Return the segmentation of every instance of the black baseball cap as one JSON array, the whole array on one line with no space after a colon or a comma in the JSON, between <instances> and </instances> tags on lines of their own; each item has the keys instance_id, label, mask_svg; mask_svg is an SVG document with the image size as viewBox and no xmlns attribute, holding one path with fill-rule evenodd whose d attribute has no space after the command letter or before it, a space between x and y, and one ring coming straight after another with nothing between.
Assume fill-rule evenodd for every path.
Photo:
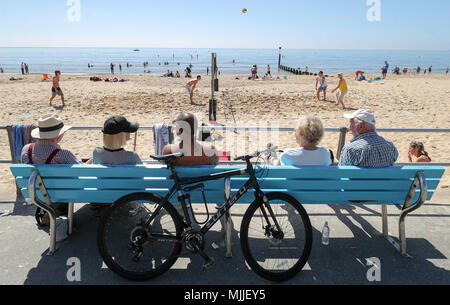
<instances>
[{"instance_id":1,"label":"black baseball cap","mask_svg":"<svg viewBox=\"0 0 450 305\"><path fill-rule=\"evenodd\" d=\"M106 121L102 130L103 134L114 135L124 132L132 133L136 132L139 128L139 124L137 123L129 122L125 117L121 116L114 116L106 120Z\"/></svg>"}]
</instances>

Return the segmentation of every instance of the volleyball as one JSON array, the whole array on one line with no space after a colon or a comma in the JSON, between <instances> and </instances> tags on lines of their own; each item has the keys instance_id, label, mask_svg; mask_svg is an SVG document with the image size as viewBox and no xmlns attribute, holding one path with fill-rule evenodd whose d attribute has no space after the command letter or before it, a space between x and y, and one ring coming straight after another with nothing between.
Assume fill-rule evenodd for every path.
<instances>
[{"instance_id":1,"label":"volleyball","mask_svg":"<svg viewBox=\"0 0 450 305\"><path fill-rule=\"evenodd\" d=\"M245 7L242 11L243 13L247 13L247 9Z\"/></svg>"}]
</instances>

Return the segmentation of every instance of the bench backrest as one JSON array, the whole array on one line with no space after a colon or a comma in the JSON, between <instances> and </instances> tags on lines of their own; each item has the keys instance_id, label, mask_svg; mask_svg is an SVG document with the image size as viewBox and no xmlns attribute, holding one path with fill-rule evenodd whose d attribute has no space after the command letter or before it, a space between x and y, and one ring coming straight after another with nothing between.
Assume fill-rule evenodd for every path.
<instances>
[{"instance_id":1,"label":"bench backrest","mask_svg":"<svg viewBox=\"0 0 450 305\"><path fill-rule=\"evenodd\" d=\"M303 167L299 168L282 166L278 167L270 167L260 179L262 189L266 192L278 191L288 193L303 204L348 204L354 201L367 201L360 204L389 204L400 205L404 203L414 179L419 171L423 171L426 179L428 190L427 200L430 200L439 183L445 171L443 167L412 166L375 169L352 167ZM174 183L169 177L171 172L164 166L112 166L90 165L43 165L39 166L25 165L12 165L11 170L24 196L28 197L28 180L33 170L37 169L48 191L52 202L101 203L113 202L126 195L138 192L152 192L164 197ZM234 169L241 169L242 166L202 166L198 167L177 167L177 171L182 178L197 177ZM224 203L224 179L204 183L208 203ZM231 187L233 192L238 190L249 177L244 175L231 178ZM249 192L238 202L243 203L251 203L254 199L254 192ZM202 202L201 194L192 193L192 202ZM418 188L412 202L413 203L418 199L420 191ZM37 191L38 197L43 200L41 193ZM177 202L177 198L171 198L173 203Z\"/></svg>"}]
</instances>

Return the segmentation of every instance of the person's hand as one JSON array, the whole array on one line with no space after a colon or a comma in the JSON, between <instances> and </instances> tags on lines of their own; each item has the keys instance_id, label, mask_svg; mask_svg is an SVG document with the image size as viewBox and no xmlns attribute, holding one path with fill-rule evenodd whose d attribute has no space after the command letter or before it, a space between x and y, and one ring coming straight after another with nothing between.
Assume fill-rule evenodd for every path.
<instances>
[{"instance_id":1,"label":"person's hand","mask_svg":"<svg viewBox=\"0 0 450 305\"><path fill-rule=\"evenodd\" d=\"M408 156L409 162L412 162L412 156L411 151L408 151Z\"/></svg>"}]
</instances>

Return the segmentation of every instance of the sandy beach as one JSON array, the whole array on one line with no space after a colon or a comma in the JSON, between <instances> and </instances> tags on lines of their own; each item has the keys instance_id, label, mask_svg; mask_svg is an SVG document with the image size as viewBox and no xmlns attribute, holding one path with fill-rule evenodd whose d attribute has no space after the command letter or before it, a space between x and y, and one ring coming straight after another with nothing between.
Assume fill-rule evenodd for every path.
<instances>
[{"instance_id":1,"label":"sandy beach","mask_svg":"<svg viewBox=\"0 0 450 305\"><path fill-rule=\"evenodd\" d=\"M341 115L362 108L374 110L378 128L450 128L450 76L440 74L422 75L388 75L386 80L371 82L356 82L353 75L345 75L350 90L345 101L348 111L334 106L335 96L331 92L338 83L336 74L328 77L328 101L317 101L314 91L315 77L287 75L287 79L251 81L245 76L219 76L220 91L215 94L218 100L217 122L232 126L255 126L267 126L294 127L298 116L305 114L313 114L323 119L325 127L348 127L348 121ZM60 115L67 124L74 126L102 126L105 119L112 115L123 115L145 127L160 123L171 123L179 112L190 112L196 114L204 124L208 122L208 102L211 95L211 78L204 75L193 98L196 105L189 105L189 97L184 86L188 80L167 78L153 75L116 75L129 81L121 83L93 82L88 79L93 75L62 75L60 84L66 99L66 107L48 107L51 94L51 82L41 82L41 75L25 75L21 81L9 81L10 75L0 75L0 108L0 126L35 123L40 116L54 113ZM399 162L406 162L409 143L413 140L424 142L426 149L434 162L450 162L450 134L434 133L385 133L381 134L393 140L400 153ZM61 145L65 149L70 149L79 159L90 157L94 148L102 144L100 131L68 131ZM153 150L153 135L151 131L140 131L137 140L137 151L143 160L148 160ZM1 164L0 169L0 192L15 192L14 179L7 164ZM11 159L6 132L0 130L1 140L0 159ZM336 152L338 141L338 133L327 133L321 144ZM283 131L279 136L280 148L295 147L294 135ZM236 147L217 141L216 147L233 152ZM450 175L448 171L439 187L448 189L450 185ZM267 138L261 137L260 143L255 143L255 137L250 135L252 145L266 146ZM58 96L54 101L55 106L61 105ZM133 141L129 142L127 149L133 149ZM95 75L103 79L112 75ZM370 79L380 75L366 75ZM352 139L350 133L346 140ZM234 119L231 110L235 113ZM248 150L254 147L249 145Z\"/></svg>"}]
</instances>

